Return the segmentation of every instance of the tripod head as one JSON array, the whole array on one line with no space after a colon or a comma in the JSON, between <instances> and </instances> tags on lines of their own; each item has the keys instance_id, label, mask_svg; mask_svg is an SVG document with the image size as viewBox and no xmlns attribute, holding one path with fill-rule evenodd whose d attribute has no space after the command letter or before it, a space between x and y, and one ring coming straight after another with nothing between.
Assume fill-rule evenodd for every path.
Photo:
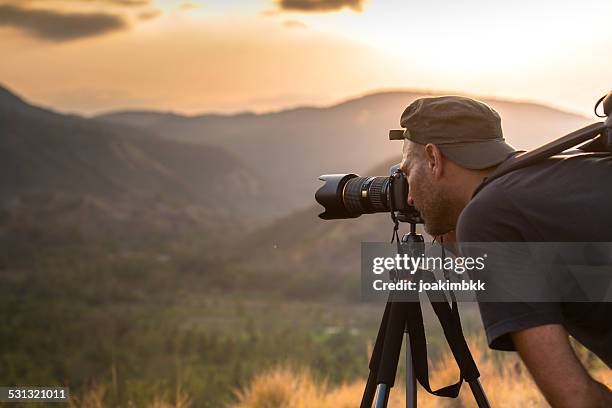
<instances>
[{"instance_id":1,"label":"tripod head","mask_svg":"<svg viewBox=\"0 0 612 408\"><path fill-rule=\"evenodd\" d=\"M601 117L609 117L612 113L612 91L610 91L610 92L599 99L595 106L595 112L596 116ZM604 115L600 115L597 111L598 107L601 103L604 113Z\"/></svg>"},{"instance_id":2,"label":"tripod head","mask_svg":"<svg viewBox=\"0 0 612 408\"><path fill-rule=\"evenodd\" d=\"M424 243L424 239L423 235L416 232L416 223L410 222L410 232L403 235L400 242L400 246L403 251L401 251L407 253L411 256L419 256L424 252L425 248Z\"/></svg>"},{"instance_id":3,"label":"tripod head","mask_svg":"<svg viewBox=\"0 0 612 408\"><path fill-rule=\"evenodd\" d=\"M598 101L595 106L595 114L599 117L606 117L605 124L606 128L604 132L602 132L602 139L603 143L609 152L610 151L612 154L612 90L606 95L602 96ZM603 107L604 115L599 115L597 110L600 103Z\"/></svg>"}]
</instances>

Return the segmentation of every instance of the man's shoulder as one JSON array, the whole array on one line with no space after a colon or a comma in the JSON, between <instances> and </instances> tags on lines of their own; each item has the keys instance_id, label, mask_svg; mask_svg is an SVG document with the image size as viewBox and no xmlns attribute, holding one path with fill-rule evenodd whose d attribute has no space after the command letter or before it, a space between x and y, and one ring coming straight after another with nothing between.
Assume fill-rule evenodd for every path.
<instances>
[{"instance_id":1,"label":"man's shoulder","mask_svg":"<svg viewBox=\"0 0 612 408\"><path fill-rule=\"evenodd\" d=\"M518 239L517 232L524 223L523 217L515 200L516 195L512 193L514 187L505 182L506 176L494 181L481 190L467 205L460 214L457 224L457 238L463 242L484 242L496 240L503 241Z\"/></svg>"},{"instance_id":2,"label":"man's shoulder","mask_svg":"<svg viewBox=\"0 0 612 408\"><path fill-rule=\"evenodd\" d=\"M598 187L608 181L612 181L612 158L608 155L569 152L511 172L494 180L486 186L469 202L460 215L457 226L457 235L460 240L472 242L522 240L537 240L554 241L562 237L582 240L593 234L594 226L602 220L609 220L609 210L607 204L612 196L611 190ZM571 229L567 228L562 221L572 216L581 218L583 222L579 226L573 225ZM587 204L589 211L582 210Z\"/></svg>"}]
</instances>

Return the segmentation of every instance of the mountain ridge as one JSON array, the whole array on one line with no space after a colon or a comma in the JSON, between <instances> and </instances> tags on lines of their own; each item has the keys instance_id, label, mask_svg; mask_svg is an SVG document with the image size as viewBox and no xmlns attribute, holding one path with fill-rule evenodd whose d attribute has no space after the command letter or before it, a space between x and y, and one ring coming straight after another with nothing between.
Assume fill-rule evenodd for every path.
<instances>
[{"instance_id":1,"label":"mountain ridge","mask_svg":"<svg viewBox=\"0 0 612 408\"><path fill-rule=\"evenodd\" d=\"M399 128L399 118L406 105L427 94L395 91L371 94L327 107L302 107L264 114L253 114L198 116L160 115L150 112L143 114L117 113L95 118L104 123L122 124L148 130L162 138L196 144L202 143L219 146L234 154L283 191L285 196L282 205L287 207L285 214L303 207L312 200L312 194L318 185L317 176L327 173L363 172L392 157L399 161L402 145L388 140L388 129ZM533 148L587 124L589 118L533 103L522 103L491 99L485 101L500 113L507 141L521 151Z\"/></svg>"},{"instance_id":2,"label":"mountain ridge","mask_svg":"<svg viewBox=\"0 0 612 408\"><path fill-rule=\"evenodd\" d=\"M345 105L349 105L364 100L371 100L379 97L384 97L408 94L426 96L458 95L466 96L486 102L501 103L508 103L517 104L550 110L585 118L587 117L577 112L547 104L547 103L521 99L503 98L483 95L460 93L462 92L424 90L414 89L384 89L382 90L375 90L358 95L342 98L336 102L325 105L301 105L259 112L245 110L241 111L225 113L213 112L206 112L191 114L187 114L174 111L166 111L151 109L112 109L92 115L95 118L111 118L114 116L126 114L145 115L163 115L178 118L190 119L207 118L225 118L230 119L235 117L250 116L259 116L274 115L292 111L309 110L324 110Z\"/></svg>"},{"instance_id":3,"label":"mountain ridge","mask_svg":"<svg viewBox=\"0 0 612 408\"><path fill-rule=\"evenodd\" d=\"M270 192L267 183L235 155L218 146L190 145L159 138L147 130L103 123L76 115L66 115L32 105L3 87L0 91L0 229L0 235L7 236L18 230L39 231L76 229L90 237L107 235L102 231L111 231L113 236L137 236L154 232L162 235L191 234L215 234L224 230L227 224L236 219L241 226L263 222L270 214L266 207L256 205L263 195Z\"/></svg>"},{"instance_id":4,"label":"mountain ridge","mask_svg":"<svg viewBox=\"0 0 612 408\"><path fill-rule=\"evenodd\" d=\"M171 197L174 203L195 204L215 214L235 215L245 220L266 222L287 217L312 205L320 174L372 171L374 167L386 176L386 170L376 167L381 163L398 162L402 144L388 141L388 129L397 127L402 110L415 99L426 94L401 91L388 91L366 95L327 107L301 107L265 114L244 113L229 115L182 116L173 112L138 111L137 118L128 114L119 121L105 116L89 118L76 115L66 115L35 106L3 87L0 91L0 131L7 135L0 141L5 156L2 165L5 171L0 174L0 193L14 191L36 194L42 189L48 192L69 193L74 187L78 194L90 194L89 188L120 192L123 207L129 208L129 194L139 206L143 205L142 193ZM506 138L520 150L534 147L588 123L588 118L566 113L543 105L489 99L491 106L500 112ZM73 202L95 203L94 208L113 208L76 197ZM23 186L36 187L25 192Z\"/></svg>"}]
</instances>

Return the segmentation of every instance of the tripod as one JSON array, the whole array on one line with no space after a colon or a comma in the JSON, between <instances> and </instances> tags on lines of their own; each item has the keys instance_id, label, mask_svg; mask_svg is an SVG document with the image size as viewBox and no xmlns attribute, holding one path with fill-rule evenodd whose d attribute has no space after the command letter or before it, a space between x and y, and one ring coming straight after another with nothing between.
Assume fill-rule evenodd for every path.
<instances>
[{"instance_id":1,"label":"tripod","mask_svg":"<svg viewBox=\"0 0 612 408\"><path fill-rule=\"evenodd\" d=\"M360 407L371 408L376 397L376 408L387 408L390 391L394 384L404 334L406 343L406 408L416 408L417 404L416 380L429 392L437 396L454 398L458 396L463 380L467 381L479 407L484 408L490 406L479 379L480 374L472 357L462 331L456 300L451 291L452 307L443 291L427 291L428 297L441 324L447 341L460 370L460 380L456 383L432 392L429 382L426 341L421 307L417 293L412 294L410 299L403 298L399 302L392 290L389 295L370 361L369 366L370 371ZM416 224L410 223L410 234L404 235L397 247L402 251L408 251L412 256L424 253L424 240L422 235L416 233ZM398 279L397 274L394 279Z\"/></svg>"}]
</instances>

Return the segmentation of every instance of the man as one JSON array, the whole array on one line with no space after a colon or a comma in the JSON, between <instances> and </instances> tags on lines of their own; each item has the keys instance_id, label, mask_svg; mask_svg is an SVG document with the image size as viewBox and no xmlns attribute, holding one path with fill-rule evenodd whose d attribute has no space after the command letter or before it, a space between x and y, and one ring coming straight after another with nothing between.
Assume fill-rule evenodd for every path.
<instances>
[{"instance_id":1,"label":"man","mask_svg":"<svg viewBox=\"0 0 612 408\"><path fill-rule=\"evenodd\" d=\"M499 115L487 105L468 98L453 96L418 99L404 111L400 123L405 130L401 169L407 175L409 186L409 203L418 209L424 221L426 231L433 236L455 236L459 242L526 242L591 241L612 242L612 215L609 211L612 195L608 187L612 181L612 157L589 158L584 155L577 155L565 160L551 160L514 171L491 182L474 195L480 184L499 164L516 154L513 148L504 142ZM549 403L554 407L612 407L612 394L608 388L593 379L581 364L570 345L568 333L598 355L607 365L612 367L612 303L483 303L479 304L490 348L517 351Z\"/></svg>"}]
</instances>

